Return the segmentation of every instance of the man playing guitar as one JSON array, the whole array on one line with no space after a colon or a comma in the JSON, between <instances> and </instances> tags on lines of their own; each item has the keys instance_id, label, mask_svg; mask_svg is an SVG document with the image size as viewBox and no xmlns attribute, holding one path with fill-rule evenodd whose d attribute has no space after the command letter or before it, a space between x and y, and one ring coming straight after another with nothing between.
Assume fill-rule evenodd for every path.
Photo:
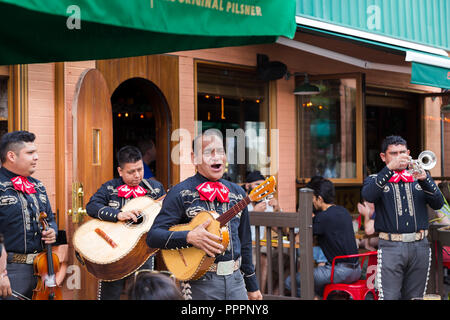
<instances>
[{"instance_id":1,"label":"man playing guitar","mask_svg":"<svg viewBox=\"0 0 450 320\"><path fill-rule=\"evenodd\" d=\"M166 194L162 184L155 180L143 179L144 170L143 165L142 156L138 148L131 146L125 146L120 149L117 155L119 178L113 179L103 184L91 198L86 207L87 212L91 217L111 222L131 220L136 222L140 212L133 210L122 212L121 208L131 199L142 196L148 196L155 200ZM98 295L100 300L119 300L124 284L124 279L114 281L101 281L99 285L99 291ZM148 269L152 269L151 264L154 258L151 258L142 266Z\"/></svg>"},{"instance_id":2,"label":"man playing guitar","mask_svg":"<svg viewBox=\"0 0 450 320\"><path fill-rule=\"evenodd\" d=\"M252 260L252 245L248 209L244 209L230 220L227 225L230 236L229 247L225 248L218 242L221 238L205 230L211 222L211 219L189 231L169 231L170 226L188 222L201 211L213 211L220 215L228 210L246 196L245 191L239 186L222 178L225 168L226 156L220 132L211 129L195 138L193 145L192 159L197 171L195 175L183 181L171 189L164 200L162 208L147 236L147 243L151 248L176 249L193 246L202 250L212 257L216 257L215 262L200 279L181 283L182 291L186 299L214 300L212 299L229 300L263 299L259 290Z\"/></svg>"}]
</instances>

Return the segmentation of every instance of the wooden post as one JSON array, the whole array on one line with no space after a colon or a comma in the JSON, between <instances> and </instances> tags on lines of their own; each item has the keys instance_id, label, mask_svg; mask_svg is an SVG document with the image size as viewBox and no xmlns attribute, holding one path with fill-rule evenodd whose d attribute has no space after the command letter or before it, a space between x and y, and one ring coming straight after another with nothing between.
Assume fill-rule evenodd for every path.
<instances>
[{"instance_id":1,"label":"wooden post","mask_svg":"<svg viewBox=\"0 0 450 320\"><path fill-rule=\"evenodd\" d=\"M313 243L312 220L312 200L313 190L306 188L299 189L299 205L300 233L300 276L301 292L300 292L302 300L312 300L314 297L314 280L313 275L314 271L313 252Z\"/></svg>"}]
</instances>

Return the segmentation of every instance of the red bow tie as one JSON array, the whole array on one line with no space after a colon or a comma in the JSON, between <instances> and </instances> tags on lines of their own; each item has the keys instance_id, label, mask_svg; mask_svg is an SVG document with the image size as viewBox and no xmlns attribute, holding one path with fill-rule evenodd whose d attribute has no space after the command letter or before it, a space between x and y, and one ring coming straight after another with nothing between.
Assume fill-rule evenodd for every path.
<instances>
[{"instance_id":1,"label":"red bow tie","mask_svg":"<svg viewBox=\"0 0 450 320\"><path fill-rule=\"evenodd\" d=\"M15 189L24 193L30 194L32 193L36 193L36 191L33 184L29 182L27 178L22 176L17 176L11 179L11 180Z\"/></svg>"},{"instance_id":2,"label":"red bow tie","mask_svg":"<svg viewBox=\"0 0 450 320\"><path fill-rule=\"evenodd\" d=\"M399 181L408 182L414 182L413 176L405 169L406 170L404 170L400 172L395 171L393 176L389 179L389 182L396 183L401 182Z\"/></svg>"},{"instance_id":3,"label":"red bow tie","mask_svg":"<svg viewBox=\"0 0 450 320\"><path fill-rule=\"evenodd\" d=\"M128 197L129 199L132 195L134 199L135 198L145 195L147 191L142 187L138 185L139 186L133 187L129 186L125 184L126 185L122 185L117 188L118 192L118 196L121 197L128 199Z\"/></svg>"},{"instance_id":4,"label":"red bow tie","mask_svg":"<svg viewBox=\"0 0 450 320\"><path fill-rule=\"evenodd\" d=\"M229 202L229 190L226 186L219 182L205 182L196 187L198 191L200 196L200 200L207 200L211 202L213 202L216 198L221 202Z\"/></svg>"}]
</instances>

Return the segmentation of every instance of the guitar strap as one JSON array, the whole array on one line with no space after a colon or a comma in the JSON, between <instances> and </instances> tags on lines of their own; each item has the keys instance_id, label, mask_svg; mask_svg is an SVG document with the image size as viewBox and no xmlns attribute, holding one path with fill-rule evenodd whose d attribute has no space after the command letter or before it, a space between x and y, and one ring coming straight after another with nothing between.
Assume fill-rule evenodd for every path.
<instances>
[{"instance_id":1,"label":"guitar strap","mask_svg":"<svg viewBox=\"0 0 450 320\"><path fill-rule=\"evenodd\" d=\"M142 181L149 190L154 194L156 194L155 190L153 189L149 182L145 179L142 180Z\"/></svg>"}]
</instances>

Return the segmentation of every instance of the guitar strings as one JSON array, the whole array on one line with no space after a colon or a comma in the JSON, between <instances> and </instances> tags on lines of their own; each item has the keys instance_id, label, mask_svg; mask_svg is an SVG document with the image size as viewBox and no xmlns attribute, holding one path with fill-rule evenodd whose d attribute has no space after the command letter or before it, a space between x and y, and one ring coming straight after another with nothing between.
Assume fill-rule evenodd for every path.
<instances>
[{"instance_id":1,"label":"guitar strings","mask_svg":"<svg viewBox=\"0 0 450 320\"><path fill-rule=\"evenodd\" d=\"M126 226L130 226L134 224L135 222L131 219L126 223L125 224ZM135 217L138 219L145 217L144 216L144 211L143 211L137 216Z\"/></svg>"}]
</instances>

